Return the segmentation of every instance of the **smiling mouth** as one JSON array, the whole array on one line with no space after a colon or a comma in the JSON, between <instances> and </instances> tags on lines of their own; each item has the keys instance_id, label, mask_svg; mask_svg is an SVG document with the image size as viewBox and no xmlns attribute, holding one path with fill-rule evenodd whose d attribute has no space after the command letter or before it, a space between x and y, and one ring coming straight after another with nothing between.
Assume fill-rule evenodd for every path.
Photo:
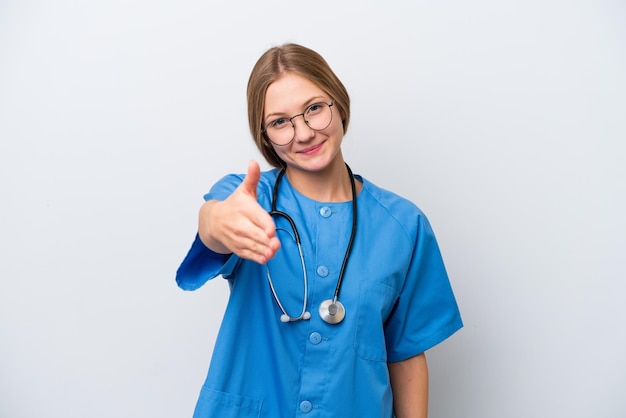
<instances>
[{"instance_id":1,"label":"smiling mouth","mask_svg":"<svg viewBox=\"0 0 626 418\"><path fill-rule=\"evenodd\" d=\"M297 152L303 154L308 154L313 153L319 149L323 144L323 142L311 147Z\"/></svg>"}]
</instances>

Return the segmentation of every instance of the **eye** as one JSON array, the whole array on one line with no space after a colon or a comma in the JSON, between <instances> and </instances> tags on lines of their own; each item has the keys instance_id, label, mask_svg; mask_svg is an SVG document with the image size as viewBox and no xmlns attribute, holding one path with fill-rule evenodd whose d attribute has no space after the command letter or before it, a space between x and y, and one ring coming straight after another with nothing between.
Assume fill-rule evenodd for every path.
<instances>
[{"instance_id":1,"label":"eye","mask_svg":"<svg viewBox=\"0 0 626 418\"><path fill-rule=\"evenodd\" d=\"M310 115L318 113L323 110L324 106L326 106L326 104L324 103L317 103L313 104L307 108L306 113L308 115Z\"/></svg>"},{"instance_id":2,"label":"eye","mask_svg":"<svg viewBox=\"0 0 626 418\"><path fill-rule=\"evenodd\" d=\"M267 129L280 129L285 127L290 126L290 122L288 118L280 118L273 121L268 124Z\"/></svg>"}]
</instances>

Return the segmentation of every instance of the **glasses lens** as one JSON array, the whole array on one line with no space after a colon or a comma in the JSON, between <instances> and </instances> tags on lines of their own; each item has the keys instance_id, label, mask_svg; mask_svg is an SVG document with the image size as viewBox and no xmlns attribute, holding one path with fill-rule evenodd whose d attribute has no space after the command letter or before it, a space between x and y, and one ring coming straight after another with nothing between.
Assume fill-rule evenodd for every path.
<instances>
[{"instance_id":1,"label":"glasses lens","mask_svg":"<svg viewBox=\"0 0 626 418\"><path fill-rule=\"evenodd\" d=\"M291 142L294 136L294 128L289 118L284 117L272 121L267 125L266 130L266 134L271 142L277 145L285 145Z\"/></svg>"},{"instance_id":2,"label":"glasses lens","mask_svg":"<svg viewBox=\"0 0 626 418\"><path fill-rule=\"evenodd\" d=\"M329 104L321 102L322 103L316 103L308 107L305 112L304 117L308 125L311 129L318 130L322 130L326 128L330 125L332 118L332 112Z\"/></svg>"}]
</instances>

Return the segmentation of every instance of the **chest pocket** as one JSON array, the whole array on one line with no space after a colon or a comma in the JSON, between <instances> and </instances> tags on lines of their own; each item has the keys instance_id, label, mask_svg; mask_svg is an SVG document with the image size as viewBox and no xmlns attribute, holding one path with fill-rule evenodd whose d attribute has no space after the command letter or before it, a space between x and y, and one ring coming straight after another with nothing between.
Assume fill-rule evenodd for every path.
<instances>
[{"instance_id":1,"label":"chest pocket","mask_svg":"<svg viewBox=\"0 0 626 418\"><path fill-rule=\"evenodd\" d=\"M359 291L359 298L356 329L355 331L354 348L358 356L366 360L385 362L387 361L387 354L384 330L384 324L392 309L399 295L397 293L394 288L380 283L361 283Z\"/></svg>"},{"instance_id":2,"label":"chest pocket","mask_svg":"<svg viewBox=\"0 0 626 418\"><path fill-rule=\"evenodd\" d=\"M213 417L228 418L257 418L261 416L262 401L218 391L203 386L194 413L193 418L209 418Z\"/></svg>"}]
</instances>

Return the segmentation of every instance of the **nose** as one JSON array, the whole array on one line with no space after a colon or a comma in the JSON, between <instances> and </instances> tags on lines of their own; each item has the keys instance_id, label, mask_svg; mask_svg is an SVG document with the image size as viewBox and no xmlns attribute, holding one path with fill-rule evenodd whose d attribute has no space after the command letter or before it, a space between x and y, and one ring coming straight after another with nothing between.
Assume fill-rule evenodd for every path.
<instances>
[{"instance_id":1,"label":"nose","mask_svg":"<svg viewBox=\"0 0 626 418\"><path fill-rule=\"evenodd\" d=\"M296 115L291 121L293 125L294 131L294 140L300 142L304 142L309 140L315 135L315 131L309 127L304 118L304 115Z\"/></svg>"}]
</instances>

